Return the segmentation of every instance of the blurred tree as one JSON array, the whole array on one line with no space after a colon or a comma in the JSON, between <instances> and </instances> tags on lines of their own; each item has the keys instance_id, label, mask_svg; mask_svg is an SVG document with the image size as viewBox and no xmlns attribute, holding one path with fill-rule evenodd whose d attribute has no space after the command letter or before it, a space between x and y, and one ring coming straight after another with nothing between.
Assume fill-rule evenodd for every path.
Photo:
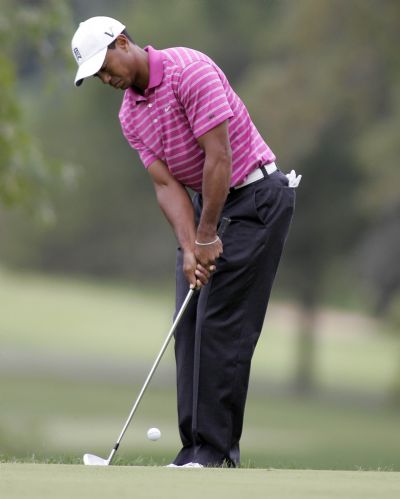
<instances>
[{"instance_id":1,"label":"blurred tree","mask_svg":"<svg viewBox=\"0 0 400 499\"><path fill-rule=\"evenodd\" d=\"M392 97L392 104L385 114L372 125L370 130L362 136L358 144L358 154L365 168L367 179L364 191L360 194L361 201L370 220L369 227L359 245L357 255L361 272L375 299L375 310L378 315L383 316L388 312L392 303L400 292L400 267L398 263L398 256L400 252L400 172L398 164L400 153L400 142L399 138L400 122L400 78L397 74L397 89L388 89Z\"/></svg>"},{"instance_id":2,"label":"blurred tree","mask_svg":"<svg viewBox=\"0 0 400 499\"><path fill-rule=\"evenodd\" d=\"M95 3L70 0L72 14L76 22L93 15L110 15L122 19L139 45L151 44L158 48L176 45L186 45L207 52L222 67L249 108L256 123L277 155L283 170L295 168L305 174L298 194L298 211L277 285L302 301L305 312L302 322L311 322L316 305L334 284L330 280L334 262L344 275L349 270L345 265L361 234L380 226L384 212L381 208L389 192L392 199L397 196L398 116L398 32L398 2L391 0L301 0L253 0L249 2L213 0L137 0L128 3L116 0L110 5L104 0ZM59 222L46 230L17 215L7 215L2 223L9 236L0 249L2 260L47 270L85 272L105 275L171 277L174 257L174 239L156 205L152 187L137 157L121 136L117 116L121 95L88 80L78 91L73 87L74 63L70 54L71 67L65 68L55 65L55 57L46 58L48 70L57 74L53 96L38 91L44 80L36 77L43 64L36 56L37 48L18 50L18 38L7 49L16 54L18 70L13 73L32 112L32 128L41 139L46 156L81 164L80 170L65 171L63 185L51 186L51 196ZM58 29L65 38L65 50L69 52L69 40L74 29L63 21ZM47 1L21 4L33 6L48 5L62 9L65 4ZM376 172L376 160L385 157L385 167ZM299 365L310 366L313 362L305 355ZM73 193L64 189L70 183L77 185ZM311 371L305 371L299 378L309 379ZM13 10L9 0L6 12Z\"/></svg>"},{"instance_id":3,"label":"blurred tree","mask_svg":"<svg viewBox=\"0 0 400 499\"><path fill-rule=\"evenodd\" d=\"M366 280L375 290L375 314L382 317L389 311L392 302L400 290L400 267L398 264L398 259L400 252L400 204L396 204L385 212L380 211L378 219L380 223L373 223L368 229L361 242L357 256L360 260L363 274Z\"/></svg>"},{"instance_id":4,"label":"blurred tree","mask_svg":"<svg viewBox=\"0 0 400 499\"><path fill-rule=\"evenodd\" d=\"M135 152L131 150L121 135L117 114L122 94L113 92L93 81L88 81L78 90L72 86L74 67L68 75L68 82L61 78L53 95L37 95L37 82L24 86L34 119L33 125L37 136L45 138L44 146L47 155L83 165L78 171L78 178L70 174L69 182L75 180L76 190L67 193L62 186L51 188L51 195L57 214L58 223L45 229L30 222L8 214L8 225L14 227L0 250L3 260L18 265L33 266L44 270L85 272L100 275L116 275L126 277L151 276L155 279L172 276L175 247L173 235L156 205L152 186ZM248 22L240 24L238 31L231 25L239 14L242 4L237 0L232 0L229 22L221 23L218 30L213 15L215 10L202 1L171 0L168 4L162 0L145 1L137 0L127 8L125 3L117 0L111 10L101 2L95 9L88 3L72 2L74 18L78 21L97 14L113 15L123 20L134 39L141 46L151 44L158 48L177 45L188 45L208 53L229 73L238 77L251 53L251 34L257 25L260 30L262 22L256 8L248 9L246 16ZM241 47L242 57L240 61L233 54L232 45L236 36L235 48Z\"/></svg>"},{"instance_id":5,"label":"blurred tree","mask_svg":"<svg viewBox=\"0 0 400 499\"><path fill-rule=\"evenodd\" d=\"M69 29L69 12L65 3L54 0L19 1L17 6L12 0L2 0L2 7L0 13L0 42L2 49L0 56L0 202L7 206L21 204L32 206L33 204L42 209L42 215L50 214L48 210L46 184L51 181L51 174L62 169L60 164L45 157L36 138L29 132L25 118L22 80L31 72L33 67L39 65L43 68L52 60L52 69L57 68L57 59L61 60L58 66L65 60L64 54L65 34Z\"/></svg>"},{"instance_id":6,"label":"blurred tree","mask_svg":"<svg viewBox=\"0 0 400 499\"><path fill-rule=\"evenodd\" d=\"M268 32L259 32L258 64L251 68L241 84L245 96L256 122L279 157L283 169L295 168L305 175L298 196L298 208L283 271L283 281L301 305L298 367L296 382L300 390L307 390L312 386L314 359L314 320L316 307L332 284L330 269L333 261L341 258L343 263L358 239L372 226L364 200L367 193L375 198L375 210L382 214L374 219L382 221L386 186L392 199L398 195L398 169L394 165L399 151L397 119L392 119L399 84L398 57L400 4L395 1L355 0L349 3L343 0L290 2L280 1L278 19ZM383 276L383 266L393 279L382 279L386 284L386 291L398 290L398 275L390 271L393 261L384 263L377 257L381 264L375 275ZM382 156L389 156L390 168L381 163ZM379 194L373 186L376 182L385 188ZM387 225L384 237L395 227Z\"/></svg>"}]
</instances>

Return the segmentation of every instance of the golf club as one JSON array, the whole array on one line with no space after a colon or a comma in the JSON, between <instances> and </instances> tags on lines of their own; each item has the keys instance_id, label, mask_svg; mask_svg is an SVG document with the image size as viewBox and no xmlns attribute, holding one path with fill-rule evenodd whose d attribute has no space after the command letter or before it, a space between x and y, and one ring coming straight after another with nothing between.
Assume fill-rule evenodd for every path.
<instances>
[{"instance_id":1,"label":"golf club","mask_svg":"<svg viewBox=\"0 0 400 499\"><path fill-rule=\"evenodd\" d=\"M91 454L84 454L83 461L85 465L102 466L108 466L111 462L130 423L142 398L167 347L179 322L185 311L196 289L190 289L186 296L166 338L158 355L149 373L137 398L133 406L125 424L118 438L107 459ZM229 224L231 220L229 218L223 217L218 230L218 235L221 239L226 228Z\"/></svg>"}]
</instances>

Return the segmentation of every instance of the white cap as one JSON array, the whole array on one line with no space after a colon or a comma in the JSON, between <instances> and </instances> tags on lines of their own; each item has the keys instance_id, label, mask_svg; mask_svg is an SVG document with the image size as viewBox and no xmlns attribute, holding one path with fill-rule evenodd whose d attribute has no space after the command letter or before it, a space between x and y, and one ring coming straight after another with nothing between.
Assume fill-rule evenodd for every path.
<instances>
[{"instance_id":1,"label":"white cap","mask_svg":"<svg viewBox=\"0 0 400 499\"><path fill-rule=\"evenodd\" d=\"M83 79L93 75L101 69L107 52L107 48L121 33L126 27L115 19L109 17L97 16L80 23L79 27L73 36L71 44L72 52L79 67L75 79L75 86L81 85Z\"/></svg>"}]
</instances>

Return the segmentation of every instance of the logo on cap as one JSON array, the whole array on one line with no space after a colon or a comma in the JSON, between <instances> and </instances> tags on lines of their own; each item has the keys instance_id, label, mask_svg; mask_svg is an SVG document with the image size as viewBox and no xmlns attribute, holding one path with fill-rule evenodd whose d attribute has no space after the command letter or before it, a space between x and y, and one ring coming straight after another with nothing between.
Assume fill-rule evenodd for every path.
<instances>
[{"instance_id":1,"label":"logo on cap","mask_svg":"<svg viewBox=\"0 0 400 499\"><path fill-rule=\"evenodd\" d=\"M105 31L104 34L105 34L113 38L114 36L112 27L110 27L109 30L110 32Z\"/></svg>"},{"instance_id":2,"label":"logo on cap","mask_svg":"<svg viewBox=\"0 0 400 499\"><path fill-rule=\"evenodd\" d=\"M77 47L73 49L73 52L77 62L79 62L79 59L82 59L82 57L78 48Z\"/></svg>"}]
</instances>

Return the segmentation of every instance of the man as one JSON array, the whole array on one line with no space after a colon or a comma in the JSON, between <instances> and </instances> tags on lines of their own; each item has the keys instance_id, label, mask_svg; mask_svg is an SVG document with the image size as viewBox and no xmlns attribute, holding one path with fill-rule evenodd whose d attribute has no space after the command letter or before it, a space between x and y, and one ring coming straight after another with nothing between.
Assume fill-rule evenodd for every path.
<instances>
[{"instance_id":1,"label":"man","mask_svg":"<svg viewBox=\"0 0 400 499\"><path fill-rule=\"evenodd\" d=\"M137 150L143 163L153 180L158 203L172 227L178 241L176 277L176 306L178 311L190 287L198 289L175 333L179 430L183 446L174 461L174 465L237 466L240 462L239 442L241 437L251 360L262 326L271 289L294 209L294 189L301 179L293 172L287 177L276 168L274 155L255 128L243 103L230 86L223 72L209 57L197 51L183 47L157 50L149 46L142 49L132 41L122 24L112 18L95 17L81 23L72 40L72 50L79 67L74 83L78 87L86 77L94 76L117 89L125 91L119 116L123 132L130 145ZM231 222L221 241L217 232L221 217L228 217ZM192 202L187 187L196 192Z\"/></svg>"}]
</instances>

